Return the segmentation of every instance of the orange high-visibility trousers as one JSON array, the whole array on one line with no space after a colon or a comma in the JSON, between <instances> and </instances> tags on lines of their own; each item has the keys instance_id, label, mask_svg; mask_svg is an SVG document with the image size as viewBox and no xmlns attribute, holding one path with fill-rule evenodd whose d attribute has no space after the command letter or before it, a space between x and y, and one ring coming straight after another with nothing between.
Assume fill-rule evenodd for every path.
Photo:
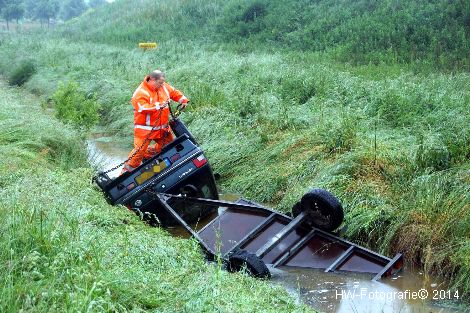
<instances>
[{"instance_id":1,"label":"orange high-visibility trousers","mask_svg":"<svg viewBox=\"0 0 470 313\"><path fill-rule=\"evenodd\" d=\"M153 139L155 143L152 145L150 145L152 139L147 139L135 136L134 139L134 148L130 153L128 157L130 157L135 153L131 160L127 161L123 168L122 172L131 171L140 165L144 158L150 158L161 152L162 148L166 145L170 143L174 140L174 136L170 130L164 135L160 138Z\"/></svg>"},{"instance_id":2,"label":"orange high-visibility trousers","mask_svg":"<svg viewBox=\"0 0 470 313\"><path fill-rule=\"evenodd\" d=\"M170 143L174 140L174 136L170 131L169 134L162 139L158 139L154 140L154 144L153 145L149 145L145 153L144 158L148 159L151 158L157 154L160 153L164 146L168 145Z\"/></svg>"}]
</instances>

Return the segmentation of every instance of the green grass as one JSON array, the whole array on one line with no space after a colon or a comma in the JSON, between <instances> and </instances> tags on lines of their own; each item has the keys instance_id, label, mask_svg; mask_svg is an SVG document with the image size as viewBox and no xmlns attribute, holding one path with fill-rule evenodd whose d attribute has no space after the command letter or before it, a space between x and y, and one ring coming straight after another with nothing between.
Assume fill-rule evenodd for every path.
<instances>
[{"instance_id":1,"label":"green grass","mask_svg":"<svg viewBox=\"0 0 470 313\"><path fill-rule=\"evenodd\" d=\"M428 273L443 275L463 293L470 293L470 239L469 172L470 162L470 76L465 67L468 62L468 40L463 40L457 26L465 25L467 9L455 9L464 2L449 5L443 15L448 17L453 8L464 21L460 24L446 18L444 26L435 27L442 16L436 13L442 2L429 3L427 13L418 10L402 25L386 21L384 28L398 25L392 38L398 38L407 25L423 25L423 30L416 33L416 41L428 32L437 38L448 35L460 48L449 47L449 59L426 57L437 51L423 47L421 57L406 55L412 41L393 46L397 51L386 51L370 42L366 51L350 52L339 44L323 51L286 50L292 44L303 40L298 28L285 33L280 41L263 41L270 27L242 38L233 35L230 40L212 27L225 25L227 33L240 31L230 21L227 9L236 4L229 1L226 8L220 1L177 1L170 9L168 1L162 1L153 9L145 9L150 2L118 1L39 39L36 34L19 37L4 37L0 42L0 72L8 73L11 63L18 64L24 59L17 52L20 46L37 65L37 72L24 86L47 100L55 91L60 81L75 81L85 94L94 94L101 107L101 127L116 135L116 139L132 141L132 111L129 101L131 94L146 73L156 68L166 71L169 82L185 92L193 102L183 117L206 151L215 170L222 175L222 188L256 200L270 203L285 212L311 187L325 187L341 198L346 210L347 237L356 242L390 255L403 251L408 265L418 266ZM351 23L360 28L368 23L367 13L337 27L337 36L341 36ZM145 52L136 49L137 42L158 40L159 48ZM269 7L263 17L270 18L283 7ZM342 3L331 10L346 14L349 7ZM380 10L370 13L375 24L379 22ZM414 8L415 1L408 8L404 2L396 2L404 7L400 14ZM353 58L351 62L339 63L338 55ZM322 10L330 8L326 2L320 1ZM253 4L247 0L239 10ZM424 25L423 14L431 15ZM347 48L359 42L345 42ZM288 44L282 38L292 38L293 42Z\"/></svg>"},{"instance_id":2,"label":"green grass","mask_svg":"<svg viewBox=\"0 0 470 313\"><path fill-rule=\"evenodd\" d=\"M157 64L168 72L168 79L193 99L192 106L184 117L206 150L215 170L222 174L222 188L256 200L275 204L278 209L286 211L310 187L322 187L332 190L345 203L349 238L387 254L403 251L409 264L417 264L459 283L458 287L467 291L469 286L462 276L468 268L456 255L464 255L468 235L454 232L453 219L450 215L445 221L449 226L439 239L447 244L456 245L456 250L442 249L430 242L430 250L442 261L441 266L429 266L436 261L423 257L423 245L395 245L403 234L401 228L407 225L422 227L422 223L413 219L415 206L412 195L416 192L413 181L427 175L463 175L467 172L470 142L468 92L469 76L465 73L452 75L442 74L413 75L405 70L393 77L378 78L364 70L358 75L317 60L315 55L256 53L244 55L223 51L210 52L190 47L179 53L170 49L171 42L155 52L144 52L109 46L53 40L40 43L30 39L29 47L40 46L35 55L40 66L38 73L24 86L37 93L47 95L55 89L57 81L74 80L88 93L95 93L102 106L101 121L108 131L132 140L132 112L128 101L130 94L145 73ZM430 220L424 230L429 235L440 220ZM430 208L419 214L432 215L434 211ZM444 191L433 187L434 192L442 196ZM224 64L215 69L206 64ZM18 43L13 39L10 44L14 48ZM458 188L466 186L463 181ZM65 72L64 67L73 69Z\"/></svg>"},{"instance_id":3,"label":"green grass","mask_svg":"<svg viewBox=\"0 0 470 313\"><path fill-rule=\"evenodd\" d=\"M102 195L91 183L92 172L87 163L82 142L74 130L41 111L38 100L23 91L7 88L2 84L0 88L0 146L2 157L0 161L0 231L2 235L0 242L0 312L78 312L128 311L189 312L277 312L310 311L305 307L300 305L282 289L243 274L228 274L216 264L207 264L196 241L173 238L164 229L148 227L134 214L121 207L107 205Z\"/></svg>"},{"instance_id":4,"label":"green grass","mask_svg":"<svg viewBox=\"0 0 470 313\"><path fill-rule=\"evenodd\" d=\"M117 1L111 6L99 8L96 12L88 12L84 18L74 20L59 32L59 37L135 48L137 41L150 41L165 42L176 38L178 47L187 42L208 42L244 53L258 50L271 51L281 48L303 52L308 51L325 52L322 56L334 60L356 64L374 64L419 63L426 66L431 65L442 70L465 71L470 69L468 30L470 26L470 4L466 1L454 1L436 0L425 2L414 0L386 0L380 1L366 0L333 2L326 0L311 1L303 0L278 1L260 0L217 0L203 1L199 0L127 1Z\"/></svg>"}]
</instances>

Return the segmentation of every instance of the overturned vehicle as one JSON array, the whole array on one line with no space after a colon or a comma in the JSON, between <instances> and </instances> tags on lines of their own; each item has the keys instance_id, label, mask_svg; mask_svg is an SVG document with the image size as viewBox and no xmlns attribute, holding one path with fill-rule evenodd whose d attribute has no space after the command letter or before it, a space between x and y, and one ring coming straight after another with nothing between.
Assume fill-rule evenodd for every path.
<instances>
[{"instance_id":1,"label":"overturned vehicle","mask_svg":"<svg viewBox=\"0 0 470 313\"><path fill-rule=\"evenodd\" d=\"M322 269L327 272L354 272L369 273L374 281L389 276L401 269L403 265L401 253L389 258L339 237L334 231L343 223L343 209L339 200L326 190L320 189L313 189L306 193L293 207L290 215L283 214L246 199L239 199L235 202L219 200L218 192L212 170L203 151L182 121L174 117L170 124L176 138L173 142L163 148L161 153L146 161L133 171L112 179L105 173L98 173L94 180L103 192L108 202L114 205L121 204L141 215L147 221L152 224L157 223L164 227L179 225L198 241L209 260L214 260L217 256L222 259L227 270L234 271L245 269L253 276L263 278L270 277L269 267L289 266Z\"/></svg>"}]
</instances>

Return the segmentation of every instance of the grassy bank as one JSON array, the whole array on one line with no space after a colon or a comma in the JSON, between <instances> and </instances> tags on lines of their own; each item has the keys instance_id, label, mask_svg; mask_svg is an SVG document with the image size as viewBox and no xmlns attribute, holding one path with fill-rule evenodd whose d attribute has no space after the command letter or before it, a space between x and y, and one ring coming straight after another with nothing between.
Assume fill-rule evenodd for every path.
<instances>
[{"instance_id":1,"label":"grassy bank","mask_svg":"<svg viewBox=\"0 0 470 313\"><path fill-rule=\"evenodd\" d=\"M260 201L275 203L280 210L287 210L310 187L317 186L332 190L345 204L349 238L385 253L404 252L408 263L423 267L429 272L445 275L464 290L469 291L470 265L467 254L469 243L469 163L470 131L469 92L470 76L465 73L453 75L435 73L424 76L396 69L392 75L377 75L378 67L344 68L319 61L314 54L258 54L240 55L223 51L211 52L188 47L180 52L171 49L148 53L110 46L52 40L39 42L31 39L25 49L33 51L39 70L25 86L38 94L49 95L55 90L58 81L76 80L87 93L95 93L102 106L101 121L105 128L132 143L132 111L127 98L143 74L158 64L169 73L169 80L193 99L193 104L184 117L208 153L215 170L222 174L222 187ZM18 42L4 43L5 51L13 51ZM221 67L211 68L206 64L225 64Z\"/></svg>"},{"instance_id":2,"label":"grassy bank","mask_svg":"<svg viewBox=\"0 0 470 313\"><path fill-rule=\"evenodd\" d=\"M403 64L418 63L442 70L466 71L470 69L468 32L470 25L470 4L465 1L432 0L425 3L417 0L358 0L352 3L347 1L332 2L327 0L310 1L302 0L277 1L261 0L208 0L169 0L155 1L151 0L129 1L124 0L88 13L85 17L71 21L57 34L62 38L120 46L133 47L137 41L156 40L160 42L177 41L177 46L188 41L198 45L210 43L244 53L261 50L272 52L281 48L302 52L325 52L322 56L328 59L355 64Z\"/></svg>"},{"instance_id":3,"label":"grassy bank","mask_svg":"<svg viewBox=\"0 0 470 313\"><path fill-rule=\"evenodd\" d=\"M266 283L240 274L231 274L205 262L196 241L175 239L164 230L146 226L133 214L123 208L108 206L102 196L90 183L92 173L86 162L85 150L75 131L45 114L31 95L19 90L6 88L2 82L0 86L0 148L2 156L0 160L0 231L2 235L0 242L0 312L57 312L72 311L93 312L114 311L203 312L306 311L280 288L274 288Z\"/></svg>"},{"instance_id":4,"label":"grassy bank","mask_svg":"<svg viewBox=\"0 0 470 313\"><path fill-rule=\"evenodd\" d=\"M442 274L462 292L470 293L470 189L470 75L459 67L459 73L443 73L438 65L421 67L420 63L374 62L357 66L333 62L335 53L279 49L270 43L252 50L254 40L269 37L265 32L251 34L244 40L234 35L230 44L217 36L205 36L220 22L235 33L239 24L224 20L224 9L219 2L178 2L174 9L149 10L147 17L131 2L121 1L74 22L59 31L39 40L33 36L3 38L0 69L7 74L13 66L31 59L37 64L37 72L24 86L47 100L56 89L59 81L74 80L86 94L94 94L101 105L101 126L131 143L132 134L132 111L128 102L132 92L146 73L157 67L168 72L168 80L188 95L192 102L183 118L205 148L215 170L222 175L222 187L226 190L240 193L255 200L273 203L281 210L288 211L294 202L310 187L323 187L331 190L343 201L346 211L347 234L350 239L388 254L403 252L408 264L421 267L427 273ZM161 34L158 50L143 52L133 48L138 40L152 40ZM468 64L468 57L459 53L464 50L452 50L452 64ZM379 59L385 51L377 46L374 51ZM267 8L266 19L278 9ZM160 17L165 23L149 23ZM398 54L408 53L404 44ZM356 16L357 25L367 25ZM417 33L424 36L430 26ZM441 31L433 28L437 39ZM401 37L399 28L393 38ZM434 52L423 49L423 55ZM183 18L195 15L200 19ZM29 54L18 54L19 49Z\"/></svg>"}]
</instances>

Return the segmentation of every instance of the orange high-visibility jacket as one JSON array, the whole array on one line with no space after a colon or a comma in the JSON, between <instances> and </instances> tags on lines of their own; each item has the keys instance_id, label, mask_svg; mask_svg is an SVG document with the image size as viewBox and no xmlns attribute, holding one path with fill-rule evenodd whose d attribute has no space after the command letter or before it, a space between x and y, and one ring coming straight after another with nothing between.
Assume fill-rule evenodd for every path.
<instances>
[{"instance_id":1,"label":"orange high-visibility jacket","mask_svg":"<svg viewBox=\"0 0 470 313\"><path fill-rule=\"evenodd\" d=\"M161 138L164 134L165 131L169 131L168 125L169 119L169 110L167 101L172 100L181 103L187 103L188 99L178 90L166 83L165 83L156 90L147 83L149 76L146 76L144 80L135 91L132 97L132 103L134 110L134 134L136 137L145 138L152 132L149 138L154 139Z\"/></svg>"}]
</instances>

